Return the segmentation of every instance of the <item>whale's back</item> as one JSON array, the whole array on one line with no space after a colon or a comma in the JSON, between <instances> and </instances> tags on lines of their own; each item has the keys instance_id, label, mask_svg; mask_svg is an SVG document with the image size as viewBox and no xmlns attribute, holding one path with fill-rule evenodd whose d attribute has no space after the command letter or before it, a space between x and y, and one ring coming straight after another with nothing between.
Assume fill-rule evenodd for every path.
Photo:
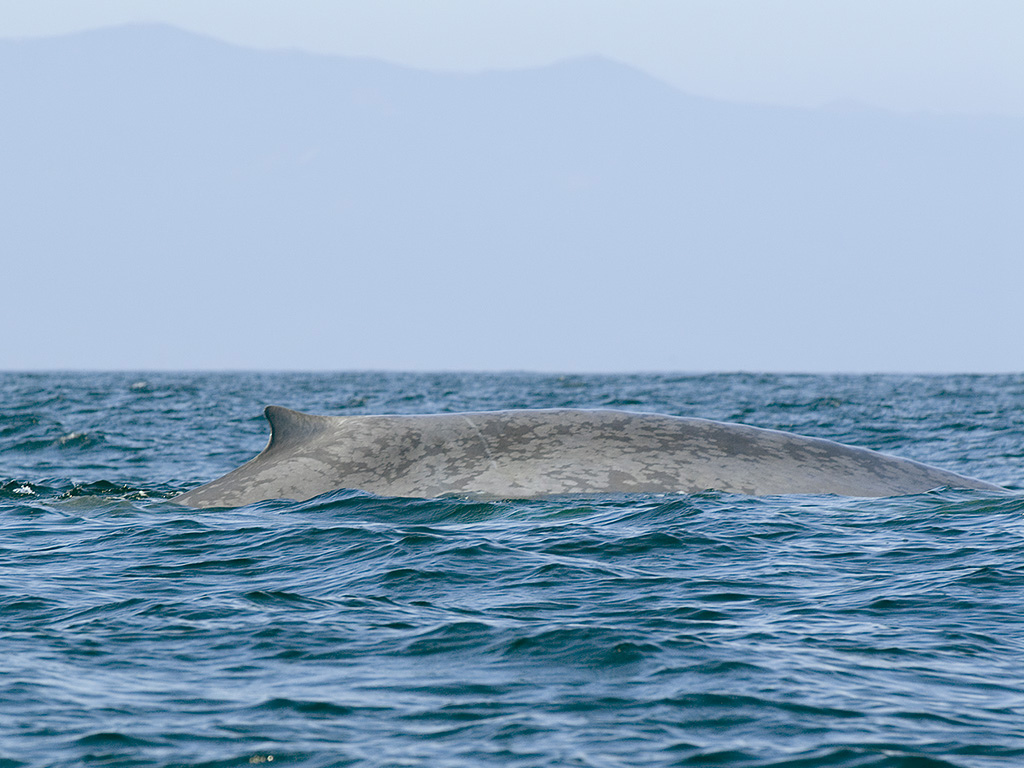
<instances>
[{"instance_id":1,"label":"whale's back","mask_svg":"<svg viewBox=\"0 0 1024 768\"><path fill-rule=\"evenodd\" d=\"M825 440L743 425L662 415L605 410L527 410L400 416L323 417L271 406L264 411L271 425L271 439L263 452L242 467L175 499L196 507L235 506L273 498L306 499L337 488L353 488L384 495L431 498L451 494L501 498L532 498L565 494L689 493L711 489L753 495L796 494L835 494L853 496L886 496L922 492L941 486L997 490L997 486L911 461Z\"/></svg>"}]
</instances>

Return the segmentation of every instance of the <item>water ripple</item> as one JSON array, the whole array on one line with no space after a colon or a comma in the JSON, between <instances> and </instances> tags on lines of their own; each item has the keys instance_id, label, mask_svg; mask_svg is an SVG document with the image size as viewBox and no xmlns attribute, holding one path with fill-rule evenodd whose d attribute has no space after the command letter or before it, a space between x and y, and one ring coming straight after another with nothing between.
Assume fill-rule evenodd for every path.
<instances>
[{"instance_id":1,"label":"water ripple","mask_svg":"<svg viewBox=\"0 0 1024 768\"><path fill-rule=\"evenodd\" d=\"M1024 613L1024 497L946 489L895 499L751 498L720 493L498 502L390 499L345 489L299 503L280 501L199 513L167 502L173 494L241 463L266 443L259 407L277 401L313 411L353 413L560 405L620 407L750 421L890 450L1019 487L1024 383L1022 377L576 376L421 374L144 374L5 374L0 452L0 767L67 765L370 765L637 766L707 765L804 768L994 768L1024 764Z\"/></svg>"}]
</instances>

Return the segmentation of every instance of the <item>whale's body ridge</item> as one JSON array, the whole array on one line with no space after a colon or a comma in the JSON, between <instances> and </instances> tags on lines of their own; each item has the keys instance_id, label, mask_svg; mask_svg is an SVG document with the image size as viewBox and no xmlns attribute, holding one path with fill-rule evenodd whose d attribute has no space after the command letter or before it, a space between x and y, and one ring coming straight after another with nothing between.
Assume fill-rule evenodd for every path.
<instances>
[{"instance_id":1,"label":"whale's body ridge","mask_svg":"<svg viewBox=\"0 0 1024 768\"><path fill-rule=\"evenodd\" d=\"M711 490L756 495L793 494L834 494L852 496L889 496L922 492L943 486L999 491L998 486L912 461L826 440L739 424L657 414L606 410L545 409L415 415L318 416L269 405L264 411L271 427L270 441L258 456L230 473L175 498L177 502L197 507L236 506L274 498L302 500L339 488L359 489L382 495L429 498L455 494L494 498L532 498L569 494L687 493Z\"/></svg>"}]
</instances>

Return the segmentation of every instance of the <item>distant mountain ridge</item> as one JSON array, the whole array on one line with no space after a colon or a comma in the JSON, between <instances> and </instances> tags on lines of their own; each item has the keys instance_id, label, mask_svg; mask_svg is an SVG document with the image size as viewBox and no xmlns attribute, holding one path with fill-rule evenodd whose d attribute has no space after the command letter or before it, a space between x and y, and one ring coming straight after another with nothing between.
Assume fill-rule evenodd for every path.
<instances>
[{"instance_id":1,"label":"distant mountain ridge","mask_svg":"<svg viewBox=\"0 0 1024 768\"><path fill-rule=\"evenodd\" d=\"M951 347L979 371L1021 367L1024 359L1000 353L1000 328L1024 327L1018 292L1024 281L1024 120L734 105L688 96L632 69L601 59L572 60L534 70L456 74L424 72L371 60L241 48L167 27L111 28L53 39L0 41L0 239L11 284L26 288L8 297L0 319L13 332L0 346L0 364L10 367L45 365L49 355L112 367L351 367L605 369L941 369ZM82 307L76 324L36 315L41 301Z\"/></svg>"}]
</instances>

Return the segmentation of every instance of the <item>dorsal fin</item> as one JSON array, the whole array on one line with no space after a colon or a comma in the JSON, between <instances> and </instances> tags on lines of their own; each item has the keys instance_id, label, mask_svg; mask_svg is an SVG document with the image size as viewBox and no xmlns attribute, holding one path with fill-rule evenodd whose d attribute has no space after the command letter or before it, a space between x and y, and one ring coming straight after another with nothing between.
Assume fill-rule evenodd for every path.
<instances>
[{"instance_id":1,"label":"dorsal fin","mask_svg":"<svg viewBox=\"0 0 1024 768\"><path fill-rule=\"evenodd\" d=\"M321 430L329 417L308 414L279 406L269 405L264 410L264 415L270 425L271 435L265 451L283 449L307 439Z\"/></svg>"}]
</instances>

